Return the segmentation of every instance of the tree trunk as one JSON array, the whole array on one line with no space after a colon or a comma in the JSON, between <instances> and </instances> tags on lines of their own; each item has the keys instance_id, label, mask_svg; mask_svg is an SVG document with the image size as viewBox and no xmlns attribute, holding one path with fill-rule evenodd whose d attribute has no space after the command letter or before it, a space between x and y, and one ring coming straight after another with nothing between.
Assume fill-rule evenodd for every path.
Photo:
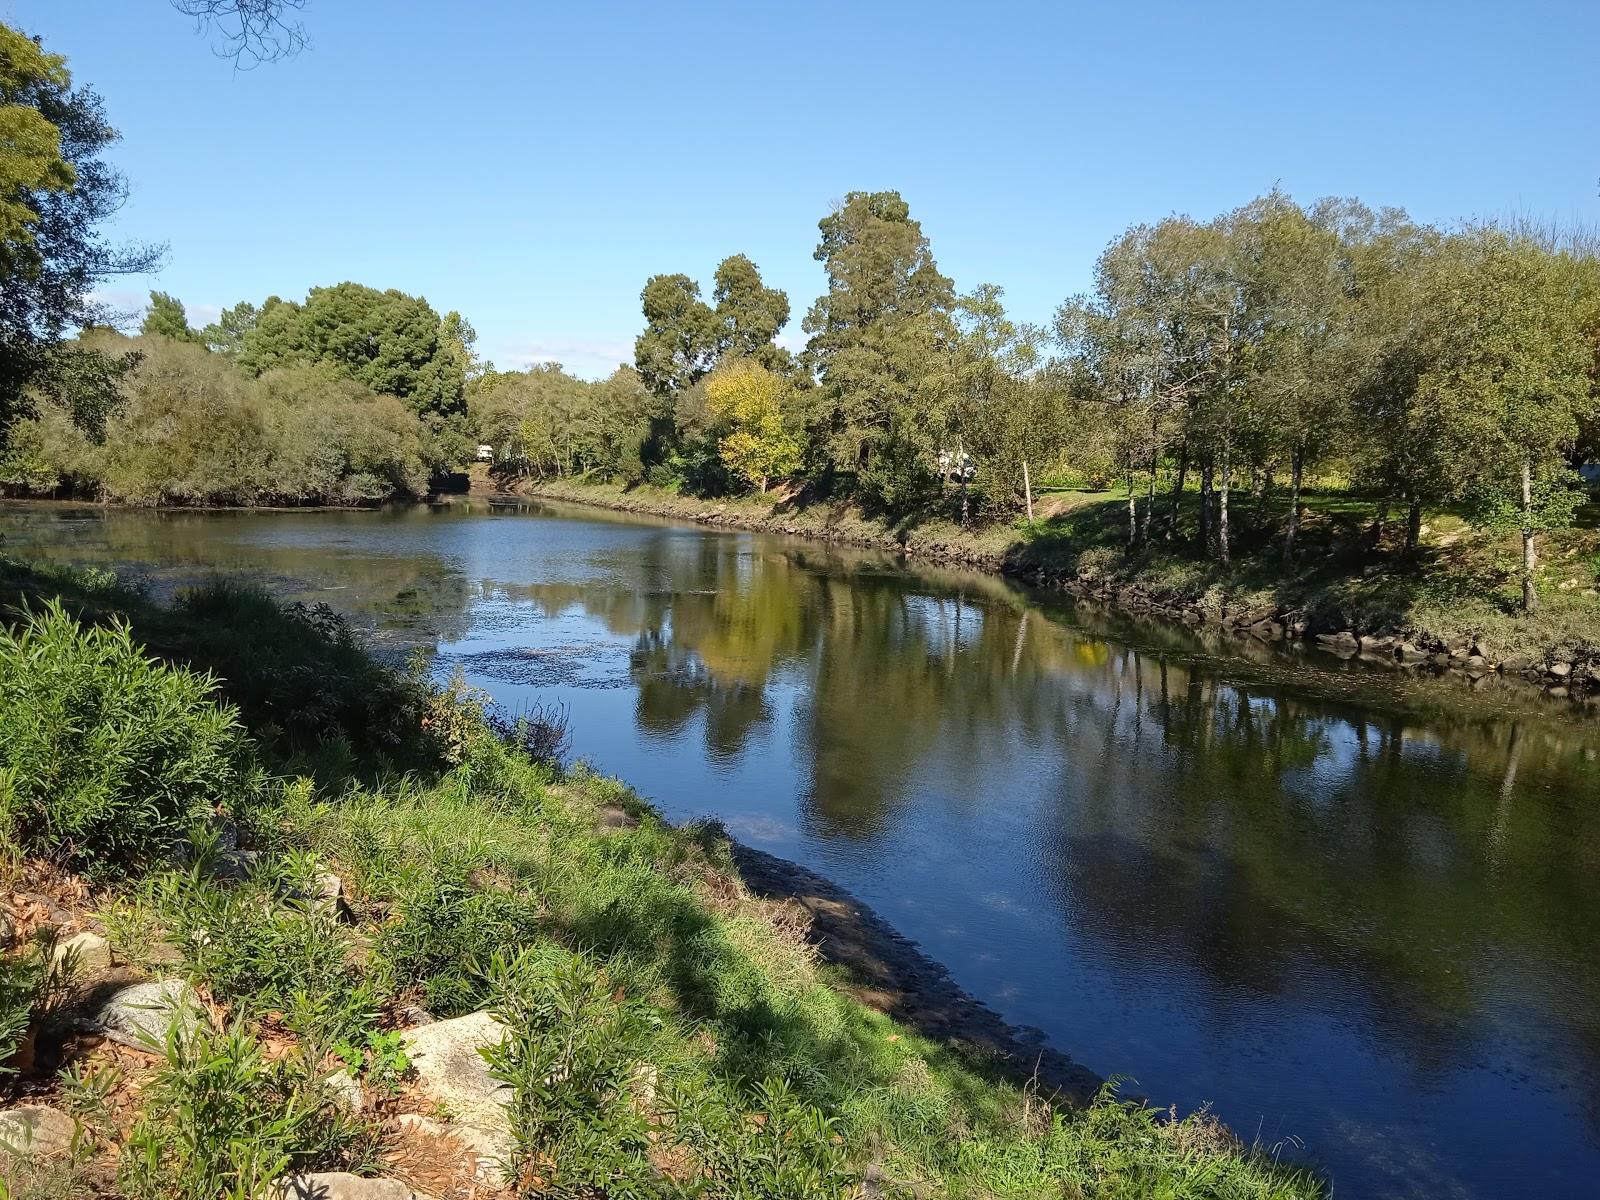
<instances>
[{"instance_id":1,"label":"tree trunk","mask_svg":"<svg viewBox=\"0 0 1600 1200\"><path fill-rule=\"evenodd\" d=\"M1186 442L1181 447L1177 472L1171 495L1170 517L1168 528L1169 539L1175 534L1178 527L1182 493L1184 489L1188 468L1189 455Z\"/></svg>"},{"instance_id":2,"label":"tree trunk","mask_svg":"<svg viewBox=\"0 0 1600 1200\"><path fill-rule=\"evenodd\" d=\"M1536 612L1538 608L1538 597L1535 589L1534 576L1536 564L1536 550L1534 526L1531 469L1531 460L1525 456L1521 470L1523 568L1522 588L1523 592L1523 609L1526 614Z\"/></svg>"},{"instance_id":3,"label":"tree trunk","mask_svg":"<svg viewBox=\"0 0 1600 1200\"><path fill-rule=\"evenodd\" d=\"M1230 563L1229 499L1231 484L1231 443L1226 439L1223 444L1219 493L1218 530L1218 545L1220 562L1226 568Z\"/></svg>"},{"instance_id":4,"label":"tree trunk","mask_svg":"<svg viewBox=\"0 0 1600 1200\"><path fill-rule=\"evenodd\" d=\"M1134 485L1134 476L1133 459L1130 452L1126 465L1126 481L1128 493L1127 511L1128 519L1127 548L1131 552L1136 548L1138 537L1137 504L1137 495Z\"/></svg>"},{"instance_id":5,"label":"tree trunk","mask_svg":"<svg viewBox=\"0 0 1600 1200\"><path fill-rule=\"evenodd\" d=\"M1203 458L1201 469L1200 503L1198 532L1201 554L1209 553L1211 542L1213 471L1212 460L1209 453Z\"/></svg>"},{"instance_id":6,"label":"tree trunk","mask_svg":"<svg viewBox=\"0 0 1600 1200\"><path fill-rule=\"evenodd\" d=\"M1027 462L1023 460L1022 466L1025 494L1027 518L1030 523L1034 520L1034 511L1030 476Z\"/></svg>"},{"instance_id":7,"label":"tree trunk","mask_svg":"<svg viewBox=\"0 0 1600 1200\"><path fill-rule=\"evenodd\" d=\"M1420 498L1413 494L1407 497L1407 522L1405 540L1405 553L1407 557L1414 557L1420 544L1421 522L1421 507Z\"/></svg>"},{"instance_id":8,"label":"tree trunk","mask_svg":"<svg viewBox=\"0 0 1600 1200\"><path fill-rule=\"evenodd\" d=\"M1149 470L1146 504L1141 529L1141 540L1148 541L1149 537L1157 485L1158 456L1157 452L1152 452Z\"/></svg>"},{"instance_id":9,"label":"tree trunk","mask_svg":"<svg viewBox=\"0 0 1600 1200\"><path fill-rule=\"evenodd\" d=\"M1292 565L1295 551L1295 544L1300 518L1300 500L1303 472L1303 448L1297 445L1292 453L1290 488L1290 503L1285 535L1283 560L1286 566Z\"/></svg>"},{"instance_id":10,"label":"tree trunk","mask_svg":"<svg viewBox=\"0 0 1600 1200\"><path fill-rule=\"evenodd\" d=\"M967 526L969 519L969 496L967 480L963 477L960 487L960 522L963 529Z\"/></svg>"}]
</instances>

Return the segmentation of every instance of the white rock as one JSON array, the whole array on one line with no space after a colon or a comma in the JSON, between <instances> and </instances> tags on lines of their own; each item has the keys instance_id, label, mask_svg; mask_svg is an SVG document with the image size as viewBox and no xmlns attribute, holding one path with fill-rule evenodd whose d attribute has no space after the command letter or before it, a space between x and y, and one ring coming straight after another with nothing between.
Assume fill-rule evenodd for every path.
<instances>
[{"instance_id":1,"label":"white rock","mask_svg":"<svg viewBox=\"0 0 1600 1200\"><path fill-rule=\"evenodd\" d=\"M344 1067L324 1077L324 1082L347 1112L358 1113L365 1109L365 1095L359 1083L351 1072Z\"/></svg>"},{"instance_id":2,"label":"white rock","mask_svg":"<svg viewBox=\"0 0 1600 1200\"><path fill-rule=\"evenodd\" d=\"M344 1172L320 1172L287 1177L274 1182L268 1194L271 1200L432 1200L424 1194L393 1178L367 1178Z\"/></svg>"},{"instance_id":3,"label":"white rock","mask_svg":"<svg viewBox=\"0 0 1600 1200\"><path fill-rule=\"evenodd\" d=\"M77 1126L73 1119L56 1109L42 1105L21 1105L0 1113L0 1163L10 1159L40 1159L62 1156L70 1151Z\"/></svg>"},{"instance_id":4,"label":"white rock","mask_svg":"<svg viewBox=\"0 0 1600 1200\"><path fill-rule=\"evenodd\" d=\"M177 979L132 984L113 993L90 1018L91 1024L113 1040L140 1050L160 1051L170 1030L178 1029L187 1034L199 1028L205 1017L198 995L189 985Z\"/></svg>"},{"instance_id":5,"label":"white rock","mask_svg":"<svg viewBox=\"0 0 1600 1200\"><path fill-rule=\"evenodd\" d=\"M74 979L85 979L94 977L109 969L112 964L111 946L107 940L96 933L85 931L57 943L52 957L56 963L71 962Z\"/></svg>"},{"instance_id":6,"label":"white rock","mask_svg":"<svg viewBox=\"0 0 1600 1200\"><path fill-rule=\"evenodd\" d=\"M338 918L346 908L343 897L344 887L343 880L336 874L329 872L320 872L314 876L310 903L313 910L331 918Z\"/></svg>"},{"instance_id":7,"label":"white rock","mask_svg":"<svg viewBox=\"0 0 1600 1200\"><path fill-rule=\"evenodd\" d=\"M511 1099L511 1087L491 1077L489 1067L480 1051L501 1044L506 1028L488 1012L478 1012L455 1019L437 1022L407 1031L403 1037L404 1050L417 1074L417 1087L432 1100L445 1106L459 1122L493 1130L507 1128L505 1106Z\"/></svg>"}]
</instances>

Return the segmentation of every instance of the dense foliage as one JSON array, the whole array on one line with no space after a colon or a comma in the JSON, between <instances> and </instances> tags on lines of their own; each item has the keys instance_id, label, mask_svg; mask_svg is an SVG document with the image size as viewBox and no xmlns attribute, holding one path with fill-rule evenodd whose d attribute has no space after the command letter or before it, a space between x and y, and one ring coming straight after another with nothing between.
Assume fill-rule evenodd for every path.
<instances>
[{"instance_id":1,"label":"dense foliage","mask_svg":"<svg viewBox=\"0 0 1600 1200\"><path fill-rule=\"evenodd\" d=\"M90 867L145 862L164 854L210 815L220 797L245 795L248 774L235 711L214 702L212 679L158 665L133 643L127 625L82 628L54 603L10 631L0 626L0 725L7 733L0 751L0 829L30 853L54 855Z\"/></svg>"},{"instance_id":2,"label":"dense foliage","mask_svg":"<svg viewBox=\"0 0 1600 1200\"><path fill-rule=\"evenodd\" d=\"M70 329L105 318L106 309L94 296L94 286L113 275L151 270L162 255L158 247L116 247L105 240L100 226L120 208L126 193L124 181L103 156L119 136L107 121L100 97L89 88L74 86L63 57L43 50L39 43L9 25L0 24L0 438L11 420L31 407L30 388L57 382L81 369L73 352L60 353L57 342Z\"/></svg>"},{"instance_id":3,"label":"dense foliage","mask_svg":"<svg viewBox=\"0 0 1600 1200\"><path fill-rule=\"evenodd\" d=\"M740 256L719 267L715 309L686 275L654 276L645 287L636 366L660 407L547 409L541 437L554 446L609 417L639 454L550 454L516 461L526 471L642 478L702 495L759 487L787 475L817 494L852 494L867 508L899 519L953 504L965 524L974 508L1001 517L1032 510L1032 480L1065 475L1126 492L1126 547L1192 539L1192 553L1228 565L1238 546L1238 492L1248 488L1257 522L1281 494L1281 559L1293 566L1307 480L1335 478L1376 505L1376 542L1389 509L1404 513L1403 559L1416 552L1424 512L1452 508L1485 528L1521 531L1523 608L1536 608L1537 534L1569 523L1586 494L1573 471L1600 427L1600 258L1586 241L1524 226L1435 228L1343 198L1302 206L1277 191L1207 222L1179 216L1129 229L1100 256L1093 291L1063 303L1049 331L1013 323L994 284L958 296L899 194L851 193L818 227L829 288L804 318L809 342L797 364L774 343L788 309ZM732 321L725 278L736 264L745 286L763 320ZM1186 489L1199 488L1196 528L1180 528Z\"/></svg>"},{"instance_id":4,"label":"dense foliage","mask_svg":"<svg viewBox=\"0 0 1600 1200\"><path fill-rule=\"evenodd\" d=\"M0 462L0 485L32 495L72 494L135 504L356 504L426 494L431 476L447 457L439 437L398 398L378 394L327 365L290 365L253 378L240 372L226 357L156 334L130 340L98 332L77 343L84 354L104 361L121 354L132 361L115 381L113 398L98 437L63 403L41 394L32 415L13 423Z\"/></svg>"}]
</instances>

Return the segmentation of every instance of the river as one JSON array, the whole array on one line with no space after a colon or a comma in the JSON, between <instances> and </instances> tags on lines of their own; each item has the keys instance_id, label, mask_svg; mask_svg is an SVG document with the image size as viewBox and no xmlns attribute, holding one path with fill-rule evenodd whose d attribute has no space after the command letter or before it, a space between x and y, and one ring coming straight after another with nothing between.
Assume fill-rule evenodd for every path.
<instances>
[{"instance_id":1,"label":"river","mask_svg":"<svg viewBox=\"0 0 1600 1200\"><path fill-rule=\"evenodd\" d=\"M287 596L335 605L396 657L417 646L515 712L541 700L568 706L576 754L631 783L673 819L715 815L740 840L811 867L855 893L995 1009L1101 1074L1130 1076L1138 1093L1186 1111L1207 1103L1240 1134L1331 1172L1336 1197L1592 1198L1600 1189L1600 724L1570 705L1494 679L1475 689L1342 662L1314 651L1271 651L1153 621L1119 618L980 574L931 569L787 538L670 525L539 504L498 511L470 504L380 512L154 512L0 504L0 552L119 569L161 594L211 573L245 573Z\"/></svg>"}]
</instances>

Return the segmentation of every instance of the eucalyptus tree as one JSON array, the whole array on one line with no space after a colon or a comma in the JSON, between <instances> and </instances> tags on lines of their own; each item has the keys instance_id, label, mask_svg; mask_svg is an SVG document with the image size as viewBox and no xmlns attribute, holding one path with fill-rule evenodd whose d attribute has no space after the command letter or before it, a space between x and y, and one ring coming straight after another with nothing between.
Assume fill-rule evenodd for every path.
<instances>
[{"instance_id":1,"label":"eucalyptus tree","mask_svg":"<svg viewBox=\"0 0 1600 1200\"><path fill-rule=\"evenodd\" d=\"M700 285L685 273L651 276L640 296L646 326L635 342L635 366L648 387L664 400L684 392L704 378L725 358L752 358L770 369L790 370L789 355L773 342L789 318L789 300L782 290L765 286L756 265L743 253L725 258L714 272L713 305L702 300Z\"/></svg>"},{"instance_id":2,"label":"eucalyptus tree","mask_svg":"<svg viewBox=\"0 0 1600 1200\"><path fill-rule=\"evenodd\" d=\"M635 342L635 367L648 388L664 399L688 389L707 374L715 363L722 334L715 311L701 299L699 284L685 274L659 274L648 278L640 297L646 326Z\"/></svg>"},{"instance_id":3,"label":"eucalyptus tree","mask_svg":"<svg viewBox=\"0 0 1600 1200\"><path fill-rule=\"evenodd\" d=\"M715 271L713 295L717 331L716 356L719 360L728 357L753 359L770 370L789 371L792 365L788 353L775 344L775 339L789 320L790 306L786 292L765 285L755 263L742 253L725 258Z\"/></svg>"},{"instance_id":4,"label":"eucalyptus tree","mask_svg":"<svg viewBox=\"0 0 1600 1200\"><path fill-rule=\"evenodd\" d=\"M814 256L825 268L829 290L812 305L802 325L810 337L805 354L821 385L813 415L814 429L825 465L862 471L882 501L909 499L931 476L928 465L933 416L953 383L952 352L956 339L953 283L938 270L928 239L898 192L850 192L834 211L819 222L820 240Z\"/></svg>"}]
</instances>

